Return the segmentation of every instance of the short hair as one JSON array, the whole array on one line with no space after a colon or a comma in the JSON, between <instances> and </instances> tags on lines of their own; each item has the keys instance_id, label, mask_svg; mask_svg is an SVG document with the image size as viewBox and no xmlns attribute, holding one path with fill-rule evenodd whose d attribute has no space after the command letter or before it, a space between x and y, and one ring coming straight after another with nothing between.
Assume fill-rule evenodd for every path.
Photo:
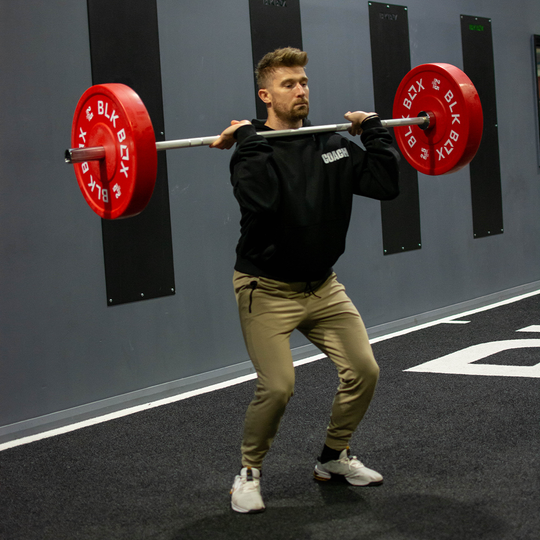
<instances>
[{"instance_id":1,"label":"short hair","mask_svg":"<svg viewBox=\"0 0 540 540\"><path fill-rule=\"evenodd\" d=\"M287 47L278 49L266 54L260 61L256 68L255 72L258 88L265 88L269 81L270 76L274 73L275 70L281 67L305 67L308 62L308 58L307 53L296 48Z\"/></svg>"}]
</instances>

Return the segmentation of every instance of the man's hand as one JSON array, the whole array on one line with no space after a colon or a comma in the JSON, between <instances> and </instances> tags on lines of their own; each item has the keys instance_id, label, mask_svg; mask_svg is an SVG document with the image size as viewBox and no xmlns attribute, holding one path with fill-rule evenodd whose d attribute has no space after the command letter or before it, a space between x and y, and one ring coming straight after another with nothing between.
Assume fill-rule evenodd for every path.
<instances>
[{"instance_id":1,"label":"man's hand","mask_svg":"<svg viewBox=\"0 0 540 540\"><path fill-rule=\"evenodd\" d=\"M210 145L210 148L229 149L236 143L236 138L235 140L234 134L237 129L242 126L251 124L251 122L247 120L240 121L232 120L230 126L223 131L217 140Z\"/></svg>"},{"instance_id":2,"label":"man's hand","mask_svg":"<svg viewBox=\"0 0 540 540\"><path fill-rule=\"evenodd\" d=\"M369 117L378 117L377 113L371 112L357 111L353 112L349 111L343 116L352 123L351 127L348 130L349 133L354 136L362 134L362 129L361 124Z\"/></svg>"}]
</instances>

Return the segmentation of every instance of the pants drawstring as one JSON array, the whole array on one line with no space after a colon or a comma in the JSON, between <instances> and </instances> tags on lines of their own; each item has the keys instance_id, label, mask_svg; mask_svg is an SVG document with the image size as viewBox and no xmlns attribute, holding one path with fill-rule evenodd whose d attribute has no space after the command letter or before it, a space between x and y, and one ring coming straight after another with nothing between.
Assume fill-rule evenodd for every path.
<instances>
[{"instance_id":1,"label":"pants drawstring","mask_svg":"<svg viewBox=\"0 0 540 540\"><path fill-rule=\"evenodd\" d=\"M314 283L312 282L306 282L306 285L304 290L304 294L306 297L312 295L320 299L321 297L317 295L315 291L320 287L323 282L319 281Z\"/></svg>"}]
</instances>

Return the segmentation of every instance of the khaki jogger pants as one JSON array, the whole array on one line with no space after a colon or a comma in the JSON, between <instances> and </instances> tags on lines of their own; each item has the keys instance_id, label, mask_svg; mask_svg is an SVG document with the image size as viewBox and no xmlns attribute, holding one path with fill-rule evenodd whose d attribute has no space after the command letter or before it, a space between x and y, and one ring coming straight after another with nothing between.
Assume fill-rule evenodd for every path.
<instances>
[{"instance_id":1,"label":"khaki jogger pants","mask_svg":"<svg viewBox=\"0 0 540 540\"><path fill-rule=\"evenodd\" d=\"M372 351L364 324L357 310L333 273L314 293L306 294L306 283L287 283L266 278L252 276L235 271L233 280L243 334L249 355L258 375L255 397L247 409L242 446L242 466L260 468L276 434L287 404L294 391L295 375L289 339L296 328L333 361L337 368L340 384L333 403L326 439L326 446L340 451L346 448L353 433L369 407L378 380L379 370Z\"/></svg>"}]
</instances>

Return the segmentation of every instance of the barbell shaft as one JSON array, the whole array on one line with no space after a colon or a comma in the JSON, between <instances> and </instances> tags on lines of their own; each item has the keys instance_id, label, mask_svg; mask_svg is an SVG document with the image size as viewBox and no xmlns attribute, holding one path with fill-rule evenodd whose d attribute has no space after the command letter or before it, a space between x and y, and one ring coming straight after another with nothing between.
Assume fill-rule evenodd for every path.
<instances>
[{"instance_id":1,"label":"barbell shaft","mask_svg":"<svg viewBox=\"0 0 540 540\"><path fill-rule=\"evenodd\" d=\"M257 132L257 134L268 138L311 134L327 132L335 132L346 131L351 127L351 123L335 124L303 127L295 129L291 129ZM105 159L105 151L104 147L98 146L99 147L75 148L67 149L65 153L65 162L70 164L102 159ZM168 141L160 141L156 142L156 150L161 151L166 150L202 146L209 146L219 138L219 136L204 137L172 140ZM384 120L380 121L384 127L393 127L417 125L425 129L430 125L431 119L429 113L424 116L408 118Z\"/></svg>"}]
</instances>

